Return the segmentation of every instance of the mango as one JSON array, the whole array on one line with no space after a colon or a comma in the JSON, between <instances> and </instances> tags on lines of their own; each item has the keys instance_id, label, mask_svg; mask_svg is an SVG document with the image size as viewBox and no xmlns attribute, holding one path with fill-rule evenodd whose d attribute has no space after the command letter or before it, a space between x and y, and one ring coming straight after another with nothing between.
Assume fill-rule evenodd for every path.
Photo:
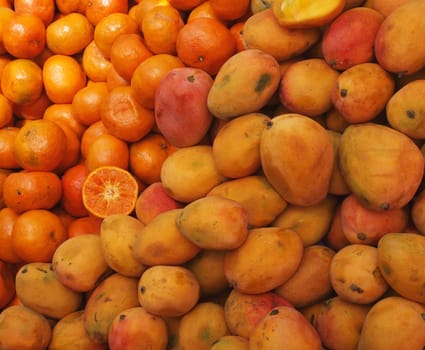
<instances>
[{"instance_id":1,"label":"mango","mask_svg":"<svg viewBox=\"0 0 425 350\"><path fill-rule=\"evenodd\" d=\"M317 204L325 198L328 193L334 164L334 148L330 137L325 128L313 119L303 115L290 113L274 117L263 133L260 145L260 152L262 168L267 179L280 195L288 202L295 205L306 206ZM298 130L303 130L302 134Z\"/></svg>"},{"instance_id":2,"label":"mango","mask_svg":"<svg viewBox=\"0 0 425 350\"><path fill-rule=\"evenodd\" d=\"M355 125L351 125L342 133L339 155L340 167L345 180L350 189L366 207L377 210L385 210L404 207L414 196L422 180L424 168L424 158L418 146L406 135L396 130L386 126L373 123L363 123Z\"/></svg>"}]
</instances>

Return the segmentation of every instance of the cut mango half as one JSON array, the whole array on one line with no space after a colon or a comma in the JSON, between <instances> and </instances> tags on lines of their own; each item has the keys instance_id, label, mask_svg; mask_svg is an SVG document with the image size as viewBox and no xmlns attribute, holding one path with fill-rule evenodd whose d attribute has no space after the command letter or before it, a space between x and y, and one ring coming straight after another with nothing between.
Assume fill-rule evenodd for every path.
<instances>
[{"instance_id":1,"label":"cut mango half","mask_svg":"<svg viewBox=\"0 0 425 350\"><path fill-rule=\"evenodd\" d=\"M342 12L345 6L345 0L315 0L317 1L309 0L274 0L272 9L279 23L286 28L304 28L319 27L328 23L334 19L338 15Z\"/></svg>"}]
</instances>

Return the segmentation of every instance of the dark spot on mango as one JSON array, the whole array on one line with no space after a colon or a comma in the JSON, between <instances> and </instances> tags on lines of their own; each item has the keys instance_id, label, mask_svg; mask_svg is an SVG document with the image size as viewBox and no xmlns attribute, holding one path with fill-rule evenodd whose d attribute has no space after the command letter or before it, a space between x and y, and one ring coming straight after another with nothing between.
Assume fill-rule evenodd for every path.
<instances>
[{"instance_id":1,"label":"dark spot on mango","mask_svg":"<svg viewBox=\"0 0 425 350\"><path fill-rule=\"evenodd\" d=\"M49 267L50 271L54 271L53 264L50 264Z\"/></svg>"},{"instance_id":2,"label":"dark spot on mango","mask_svg":"<svg viewBox=\"0 0 425 350\"><path fill-rule=\"evenodd\" d=\"M263 74L262 74L258 80L255 87L255 92L261 93L269 84L271 80L271 75L267 73Z\"/></svg>"},{"instance_id":3,"label":"dark spot on mango","mask_svg":"<svg viewBox=\"0 0 425 350\"><path fill-rule=\"evenodd\" d=\"M21 271L22 274L24 274L28 272L28 268L26 267L24 267Z\"/></svg>"},{"instance_id":4,"label":"dark spot on mango","mask_svg":"<svg viewBox=\"0 0 425 350\"><path fill-rule=\"evenodd\" d=\"M272 310L271 310L269 314L270 314L270 316L276 315L279 314L279 310L278 309L274 309Z\"/></svg>"},{"instance_id":5,"label":"dark spot on mango","mask_svg":"<svg viewBox=\"0 0 425 350\"><path fill-rule=\"evenodd\" d=\"M381 264L381 266L382 270L381 270L383 274L390 275L391 273L391 268L386 264Z\"/></svg>"},{"instance_id":6,"label":"dark spot on mango","mask_svg":"<svg viewBox=\"0 0 425 350\"><path fill-rule=\"evenodd\" d=\"M113 301L112 300L109 296L105 298L104 300L105 304L107 302Z\"/></svg>"},{"instance_id":7,"label":"dark spot on mango","mask_svg":"<svg viewBox=\"0 0 425 350\"><path fill-rule=\"evenodd\" d=\"M126 315L124 314L120 314L119 316L119 320L122 321L126 319Z\"/></svg>"},{"instance_id":8,"label":"dark spot on mango","mask_svg":"<svg viewBox=\"0 0 425 350\"><path fill-rule=\"evenodd\" d=\"M388 203L381 203L380 206L380 208L384 210L388 210L390 208L390 204Z\"/></svg>"},{"instance_id":9,"label":"dark spot on mango","mask_svg":"<svg viewBox=\"0 0 425 350\"><path fill-rule=\"evenodd\" d=\"M195 79L194 75L191 75L187 77L187 80L192 83L196 80Z\"/></svg>"},{"instance_id":10,"label":"dark spot on mango","mask_svg":"<svg viewBox=\"0 0 425 350\"><path fill-rule=\"evenodd\" d=\"M146 288L143 286L141 286L140 291L143 295L146 291Z\"/></svg>"},{"instance_id":11,"label":"dark spot on mango","mask_svg":"<svg viewBox=\"0 0 425 350\"><path fill-rule=\"evenodd\" d=\"M272 121L268 121L266 124L266 129L270 129L273 125L273 122Z\"/></svg>"},{"instance_id":12,"label":"dark spot on mango","mask_svg":"<svg viewBox=\"0 0 425 350\"><path fill-rule=\"evenodd\" d=\"M336 63L336 60L335 59L331 59L329 60L329 64L331 67L335 67Z\"/></svg>"},{"instance_id":13,"label":"dark spot on mango","mask_svg":"<svg viewBox=\"0 0 425 350\"><path fill-rule=\"evenodd\" d=\"M340 96L342 97L346 97L348 93L348 90L346 89L341 89L340 92Z\"/></svg>"},{"instance_id":14,"label":"dark spot on mango","mask_svg":"<svg viewBox=\"0 0 425 350\"><path fill-rule=\"evenodd\" d=\"M366 234L362 232L360 232L357 234L357 238L362 241L364 241L366 238Z\"/></svg>"},{"instance_id":15,"label":"dark spot on mango","mask_svg":"<svg viewBox=\"0 0 425 350\"><path fill-rule=\"evenodd\" d=\"M364 292L364 290L355 284L351 284L350 287L351 290L360 294Z\"/></svg>"},{"instance_id":16,"label":"dark spot on mango","mask_svg":"<svg viewBox=\"0 0 425 350\"><path fill-rule=\"evenodd\" d=\"M45 273L49 272L44 269L39 267L38 267L36 269L41 272Z\"/></svg>"},{"instance_id":17,"label":"dark spot on mango","mask_svg":"<svg viewBox=\"0 0 425 350\"><path fill-rule=\"evenodd\" d=\"M414 119L415 117L415 111L410 109L406 111L406 114L409 119Z\"/></svg>"},{"instance_id":18,"label":"dark spot on mango","mask_svg":"<svg viewBox=\"0 0 425 350\"><path fill-rule=\"evenodd\" d=\"M18 189L17 188L16 192L18 196L22 195L22 192Z\"/></svg>"},{"instance_id":19,"label":"dark spot on mango","mask_svg":"<svg viewBox=\"0 0 425 350\"><path fill-rule=\"evenodd\" d=\"M209 343L211 339L211 335L212 336L211 332L209 328L206 328L201 331L201 339Z\"/></svg>"}]
</instances>

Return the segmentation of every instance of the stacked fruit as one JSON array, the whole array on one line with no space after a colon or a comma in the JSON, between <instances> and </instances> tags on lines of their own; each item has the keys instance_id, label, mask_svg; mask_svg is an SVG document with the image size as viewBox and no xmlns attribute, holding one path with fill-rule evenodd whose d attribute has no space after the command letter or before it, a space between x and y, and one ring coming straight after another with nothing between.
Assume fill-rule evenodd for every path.
<instances>
[{"instance_id":1,"label":"stacked fruit","mask_svg":"<svg viewBox=\"0 0 425 350\"><path fill-rule=\"evenodd\" d=\"M425 140L425 21L425 0L322 0L318 1L288 0L0 0L0 349L223 349L359 349L398 349L421 350L425 348L425 195L423 187Z\"/></svg>"}]
</instances>

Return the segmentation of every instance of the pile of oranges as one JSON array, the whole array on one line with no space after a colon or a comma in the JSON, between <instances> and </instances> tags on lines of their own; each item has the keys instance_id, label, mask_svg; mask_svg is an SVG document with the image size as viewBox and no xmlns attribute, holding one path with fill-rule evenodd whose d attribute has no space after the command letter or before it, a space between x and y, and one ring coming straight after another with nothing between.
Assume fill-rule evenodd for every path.
<instances>
[{"instance_id":1,"label":"pile of oranges","mask_svg":"<svg viewBox=\"0 0 425 350\"><path fill-rule=\"evenodd\" d=\"M107 0L2 0L0 5L0 190L0 266L2 271L13 271L24 262L50 261L55 250L67 238L86 233L98 233L102 219L115 212L130 214L134 210L138 196L146 186L159 181L162 162L176 149L156 128L154 117L154 93L162 77L173 68L188 66L202 69L214 76L224 61L243 48L241 33L243 23L250 13L250 2L246 0L228 2L221 0L143 0L135 1ZM16 302L11 277L0 280L0 307Z\"/></svg>"}]
</instances>

